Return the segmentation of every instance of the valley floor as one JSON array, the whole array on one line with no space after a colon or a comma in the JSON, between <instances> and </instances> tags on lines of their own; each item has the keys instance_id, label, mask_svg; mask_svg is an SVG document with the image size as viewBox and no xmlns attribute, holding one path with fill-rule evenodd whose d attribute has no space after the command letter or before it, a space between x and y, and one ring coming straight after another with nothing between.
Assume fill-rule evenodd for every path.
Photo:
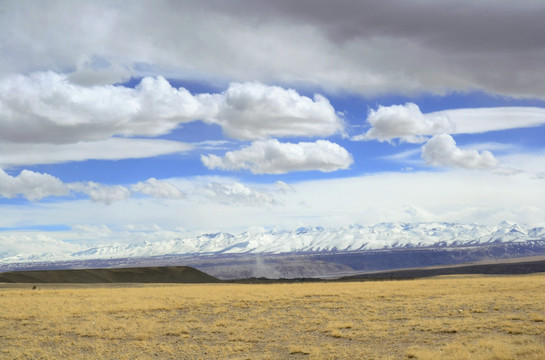
<instances>
[{"instance_id":1,"label":"valley floor","mask_svg":"<svg viewBox=\"0 0 545 360\"><path fill-rule=\"evenodd\" d=\"M545 352L545 274L515 276L453 276L397 281L265 284L91 285L44 285L0 284L0 359L86 359L93 358L118 359L427 359L542 359Z\"/></svg>"}]
</instances>

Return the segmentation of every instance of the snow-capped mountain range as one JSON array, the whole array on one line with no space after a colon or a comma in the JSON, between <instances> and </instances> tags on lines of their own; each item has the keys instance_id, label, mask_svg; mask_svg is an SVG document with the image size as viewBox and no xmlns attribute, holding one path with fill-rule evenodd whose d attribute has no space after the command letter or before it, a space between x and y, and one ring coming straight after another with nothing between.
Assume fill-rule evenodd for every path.
<instances>
[{"instance_id":1,"label":"snow-capped mountain range","mask_svg":"<svg viewBox=\"0 0 545 360\"><path fill-rule=\"evenodd\" d=\"M545 228L528 226L505 222L493 226L436 222L434 223L382 223L374 225L353 225L333 228L315 227L300 228L293 231L244 232L236 235L223 232L212 234L205 234L189 238L180 238L136 244L116 243L104 245L73 252L23 253L14 254L7 249L0 249L0 263L51 261L65 261L95 259L129 258L179 254L270 254L314 252L337 252L371 250L404 248L464 246L495 243L516 242L545 239Z\"/></svg>"}]
</instances>

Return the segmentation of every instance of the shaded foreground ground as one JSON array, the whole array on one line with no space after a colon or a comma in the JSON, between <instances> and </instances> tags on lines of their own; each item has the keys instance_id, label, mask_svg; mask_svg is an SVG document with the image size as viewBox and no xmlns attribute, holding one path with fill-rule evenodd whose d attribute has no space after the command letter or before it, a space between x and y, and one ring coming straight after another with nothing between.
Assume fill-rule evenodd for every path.
<instances>
[{"instance_id":1,"label":"shaded foreground ground","mask_svg":"<svg viewBox=\"0 0 545 360\"><path fill-rule=\"evenodd\" d=\"M545 352L545 274L503 276L456 276L396 281L271 284L113 285L39 285L34 291L31 284L0 284L0 357L8 359L20 358L121 359L294 359L312 358L337 359L542 359Z\"/></svg>"},{"instance_id":2,"label":"shaded foreground ground","mask_svg":"<svg viewBox=\"0 0 545 360\"><path fill-rule=\"evenodd\" d=\"M0 283L63 283L86 284L121 283L217 283L223 281L199 270L188 266L155 266L150 267L89 268L85 269L32 270L4 272L0 273ZM410 268L355 274L353 270L346 274L338 274L329 277L329 280L336 279L336 281L409 279L442 275L469 274L524 274L545 272L545 258L542 256L530 257L459 264L414 268ZM310 278L275 279L249 277L251 278L227 280L225 281L236 283L258 283L319 281L328 279ZM274 275L274 271L270 273L262 274L268 276Z\"/></svg>"}]
</instances>

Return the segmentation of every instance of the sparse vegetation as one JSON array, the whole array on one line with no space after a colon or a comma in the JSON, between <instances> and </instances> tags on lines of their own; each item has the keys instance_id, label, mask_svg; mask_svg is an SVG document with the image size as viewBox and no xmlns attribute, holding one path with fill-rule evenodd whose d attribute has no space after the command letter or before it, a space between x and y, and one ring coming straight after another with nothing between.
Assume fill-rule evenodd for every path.
<instances>
[{"instance_id":1,"label":"sparse vegetation","mask_svg":"<svg viewBox=\"0 0 545 360\"><path fill-rule=\"evenodd\" d=\"M0 285L0 358L13 359L86 359L90 358L129 359L389 359L541 359L545 351L545 274L519 276L457 276L401 281L248 285L233 284L69 286L39 285L39 291L32 291L32 285Z\"/></svg>"}]
</instances>

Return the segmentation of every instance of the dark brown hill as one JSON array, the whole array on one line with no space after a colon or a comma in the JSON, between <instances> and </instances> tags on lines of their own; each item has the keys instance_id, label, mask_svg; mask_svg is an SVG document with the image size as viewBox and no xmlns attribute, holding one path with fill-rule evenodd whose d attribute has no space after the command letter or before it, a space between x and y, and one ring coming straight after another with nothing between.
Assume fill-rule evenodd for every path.
<instances>
[{"instance_id":1,"label":"dark brown hill","mask_svg":"<svg viewBox=\"0 0 545 360\"><path fill-rule=\"evenodd\" d=\"M0 273L0 282L15 283L126 283L215 283L220 282L220 280L194 268L182 266L170 267L150 267L128 268L83 269L71 270L20 271Z\"/></svg>"}]
</instances>

